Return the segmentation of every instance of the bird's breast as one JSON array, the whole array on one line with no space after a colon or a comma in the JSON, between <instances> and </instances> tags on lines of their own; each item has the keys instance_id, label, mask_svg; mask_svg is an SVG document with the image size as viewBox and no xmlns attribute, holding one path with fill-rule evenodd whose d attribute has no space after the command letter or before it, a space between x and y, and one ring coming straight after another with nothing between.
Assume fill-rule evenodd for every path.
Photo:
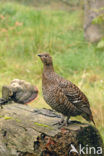
<instances>
[{"instance_id":1,"label":"bird's breast","mask_svg":"<svg viewBox=\"0 0 104 156\"><path fill-rule=\"evenodd\" d=\"M56 104L56 102L54 94L54 89L53 89L50 87L44 88L46 87L42 87L43 97L47 104L49 104L54 110L54 108Z\"/></svg>"}]
</instances>

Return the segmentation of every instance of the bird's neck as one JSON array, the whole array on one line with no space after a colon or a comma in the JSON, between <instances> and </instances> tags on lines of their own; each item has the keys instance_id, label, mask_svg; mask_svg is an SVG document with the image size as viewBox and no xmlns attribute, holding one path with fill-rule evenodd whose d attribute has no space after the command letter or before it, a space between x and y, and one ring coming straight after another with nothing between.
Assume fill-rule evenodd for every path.
<instances>
[{"instance_id":1,"label":"bird's neck","mask_svg":"<svg viewBox=\"0 0 104 156\"><path fill-rule=\"evenodd\" d=\"M42 77L42 84L43 88L42 86L43 89L45 85L45 89L49 88L55 81L53 81L54 74L54 70L53 65L48 65L50 66L44 66Z\"/></svg>"},{"instance_id":2,"label":"bird's neck","mask_svg":"<svg viewBox=\"0 0 104 156\"><path fill-rule=\"evenodd\" d=\"M52 64L50 65L44 65L43 69L43 73L49 73L54 72L54 69Z\"/></svg>"}]
</instances>

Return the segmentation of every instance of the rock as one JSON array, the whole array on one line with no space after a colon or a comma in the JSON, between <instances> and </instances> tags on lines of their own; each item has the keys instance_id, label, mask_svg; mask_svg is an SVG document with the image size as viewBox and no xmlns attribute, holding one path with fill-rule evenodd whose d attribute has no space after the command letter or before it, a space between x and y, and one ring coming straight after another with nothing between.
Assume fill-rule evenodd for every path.
<instances>
[{"instance_id":1,"label":"rock","mask_svg":"<svg viewBox=\"0 0 104 156\"><path fill-rule=\"evenodd\" d=\"M9 101L13 101L17 103L24 104L26 104L30 102L35 99L38 95L38 89L36 87L29 83L23 80L15 79L11 82L11 84L7 86L8 85L4 85L2 88L2 100L3 98L5 102L6 99L7 103Z\"/></svg>"}]
</instances>

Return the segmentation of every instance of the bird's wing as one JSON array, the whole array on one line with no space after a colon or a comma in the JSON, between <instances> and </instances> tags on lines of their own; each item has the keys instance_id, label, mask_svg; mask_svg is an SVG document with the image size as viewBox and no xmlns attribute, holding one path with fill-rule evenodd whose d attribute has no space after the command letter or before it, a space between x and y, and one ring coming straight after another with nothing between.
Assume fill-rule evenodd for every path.
<instances>
[{"instance_id":1,"label":"bird's wing","mask_svg":"<svg viewBox=\"0 0 104 156\"><path fill-rule=\"evenodd\" d=\"M60 81L59 85L63 91L63 92L67 97L70 102L81 111L87 113L89 115L91 115L91 112L89 102L87 98L84 94L85 93L82 93L78 87L72 83L66 80L64 81Z\"/></svg>"},{"instance_id":2,"label":"bird's wing","mask_svg":"<svg viewBox=\"0 0 104 156\"><path fill-rule=\"evenodd\" d=\"M74 110L72 111L76 113L76 110L78 113L78 109L75 107L77 106L75 106L69 101L67 97L64 93L61 87L60 87L56 85L54 89L54 94L55 100L58 105L58 107L59 105L64 112L65 110L65 114L67 114L68 113L69 115L69 110Z\"/></svg>"}]
</instances>

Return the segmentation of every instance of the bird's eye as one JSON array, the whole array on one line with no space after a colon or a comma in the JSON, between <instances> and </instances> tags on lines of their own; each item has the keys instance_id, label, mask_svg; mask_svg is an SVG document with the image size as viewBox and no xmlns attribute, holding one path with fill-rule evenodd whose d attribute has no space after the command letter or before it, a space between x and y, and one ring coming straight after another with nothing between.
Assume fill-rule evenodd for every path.
<instances>
[{"instance_id":1,"label":"bird's eye","mask_svg":"<svg viewBox=\"0 0 104 156\"><path fill-rule=\"evenodd\" d=\"M48 57L46 54L45 57Z\"/></svg>"}]
</instances>

